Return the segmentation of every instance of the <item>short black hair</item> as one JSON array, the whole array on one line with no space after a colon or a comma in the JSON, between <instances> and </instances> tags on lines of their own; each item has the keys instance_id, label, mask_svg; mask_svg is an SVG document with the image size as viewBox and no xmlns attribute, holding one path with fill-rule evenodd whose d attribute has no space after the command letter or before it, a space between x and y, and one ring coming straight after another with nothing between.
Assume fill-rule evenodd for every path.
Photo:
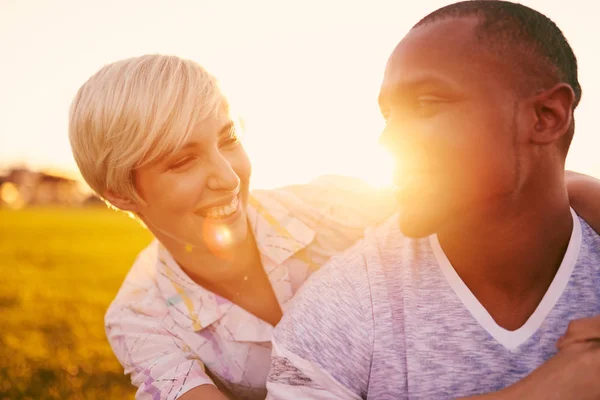
<instances>
[{"instance_id":1,"label":"short black hair","mask_svg":"<svg viewBox=\"0 0 600 400\"><path fill-rule=\"evenodd\" d=\"M439 20L448 18L471 17L477 17L481 20L476 29L477 39L493 51L500 52L503 57L508 57L514 66L520 68L528 82L540 85L549 84L553 85L560 82L569 83L575 94L574 108L578 105L582 94L582 90L578 80L578 71L577 60L573 51L564 35L554 22L541 13L523 5L501 0L470 0L455 3L436 10L422 19L413 28Z\"/></svg>"}]
</instances>

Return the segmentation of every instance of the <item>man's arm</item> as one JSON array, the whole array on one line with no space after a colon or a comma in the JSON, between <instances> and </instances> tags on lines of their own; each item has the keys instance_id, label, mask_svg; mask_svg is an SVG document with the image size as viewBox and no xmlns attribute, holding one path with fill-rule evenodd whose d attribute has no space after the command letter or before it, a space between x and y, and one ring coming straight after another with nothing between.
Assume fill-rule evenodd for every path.
<instances>
[{"instance_id":1,"label":"man's arm","mask_svg":"<svg viewBox=\"0 0 600 400\"><path fill-rule=\"evenodd\" d=\"M568 171L566 174L566 182L571 205L576 212L597 232L600 233L600 180L586 175Z\"/></svg>"},{"instance_id":2,"label":"man's arm","mask_svg":"<svg viewBox=\"0 0 600 400\"><path fill-rule=\"evenodd\" d=\"M280 400L306 398L317 399L360 399L366 396L371 357L372 329L370 313L364 309L358 293L344 270L336 264L338 259L334 259L331 263L315 273L301 289L292 302L291 306L274 332L271 370L267 380L268 398ZM353 268L362 268L351 264Z\"/></svg>"},{"instance_id":3,"label":"man's arm","mask_svg":"<svg viewBox=\"0 0 600 400\"><path fill-rule=\"evenodd\" d=\"M533 400L546 400L572 398L577 399L600 399L600 382L598 378L600 374L600 315L571 321L565 335L558 340L557 345L559 353L522 380L504 389L494 393L470 397L462 400L505 400L525 398Z\"/></svg>"},{"instance_id":4,"label":"man's arm","mask_svg":"<svg viewBox=\"0 0 600 400\"><path fill-rule=\"evenodd\" d=\"M565 334L558 341L556 346L559 350L563 350L572 345L577 343L596 342L600 344L600 315L593 316L595 317L584 318L571 321Z\"/></svg>"}]
</instances>

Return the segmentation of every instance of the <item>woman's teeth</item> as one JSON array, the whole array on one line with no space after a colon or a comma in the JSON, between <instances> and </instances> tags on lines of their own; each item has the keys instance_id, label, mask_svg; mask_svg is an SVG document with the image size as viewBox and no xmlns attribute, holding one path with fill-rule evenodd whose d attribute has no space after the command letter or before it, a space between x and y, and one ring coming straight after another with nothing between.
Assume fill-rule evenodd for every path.
<instances>
[{"instance_id":1,"label":"woman's teeth","mask_svg":"<svg viewBox=\"0 0 600 400\"><path fill-rule=\"evenodd\" d=\"M212 207L202 212L202 215L207 218L216 219L224 219L232 215L237 211L238 207L238 201L239 203L238 197L235 197L229 204Z\"/></svg>"}]
</instances>

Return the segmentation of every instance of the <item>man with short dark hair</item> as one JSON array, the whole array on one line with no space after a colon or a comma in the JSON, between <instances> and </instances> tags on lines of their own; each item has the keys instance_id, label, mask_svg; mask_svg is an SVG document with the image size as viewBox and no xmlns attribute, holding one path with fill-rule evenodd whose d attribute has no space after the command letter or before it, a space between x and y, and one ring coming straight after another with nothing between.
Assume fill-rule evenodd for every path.
<instances>
[{"instance_id":1,"label":"man with short dark hair","mask_svg":"<svg viewBox=\"0 0 600 400\"><path fill-rule=\"evenodd\" d=\"M570 208L564 180L564 163L574 130L574 110L581 97L576 58L559 28L545 16L523 5L502 1L467 1L441 8L420 21L396 47L388 63L378 102L387 124L381 138L396 157L398 197L401 213L366 235L363 241L316 273L300 292L274 333L272 366L267 387L272 399L444 399L471 396L507 398L598 398L600 394L600 344L592 341L569 346L557 353L556 344L571 321L600 315L600 236Z\"/></svg>"}]
</instances>

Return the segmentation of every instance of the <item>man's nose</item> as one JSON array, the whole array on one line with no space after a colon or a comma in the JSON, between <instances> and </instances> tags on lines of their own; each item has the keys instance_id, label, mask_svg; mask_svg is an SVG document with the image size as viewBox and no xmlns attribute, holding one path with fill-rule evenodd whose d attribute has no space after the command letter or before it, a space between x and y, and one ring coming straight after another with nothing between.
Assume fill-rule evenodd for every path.
<instances>
[{"instance_id":1,"label":"man's nose","mask_svg":"<svg viewBox=\"0 0 600 400\"><path fill-rule=\"evenodd\" d=\"M405 119L402 123L392 120L388 121L380 136L379 141L382 146L387 150L392 157L398 171L422 167L428 158L427 147L422 141L420 133L415 124Z\"/></svg>"},{"instance_id":2,"label":"man's nose","mask_svg":"<svg viewBox=\"0 0 600 400\"><path fill-rule=\"evenodd\" d=\"M389 118L379 138L379 143L384 147L391 153L395 155L402 152L405 146L408 139L407 128L404 124L400 124L397 118L395 119Z\"/></svg>"}]
</instances>

